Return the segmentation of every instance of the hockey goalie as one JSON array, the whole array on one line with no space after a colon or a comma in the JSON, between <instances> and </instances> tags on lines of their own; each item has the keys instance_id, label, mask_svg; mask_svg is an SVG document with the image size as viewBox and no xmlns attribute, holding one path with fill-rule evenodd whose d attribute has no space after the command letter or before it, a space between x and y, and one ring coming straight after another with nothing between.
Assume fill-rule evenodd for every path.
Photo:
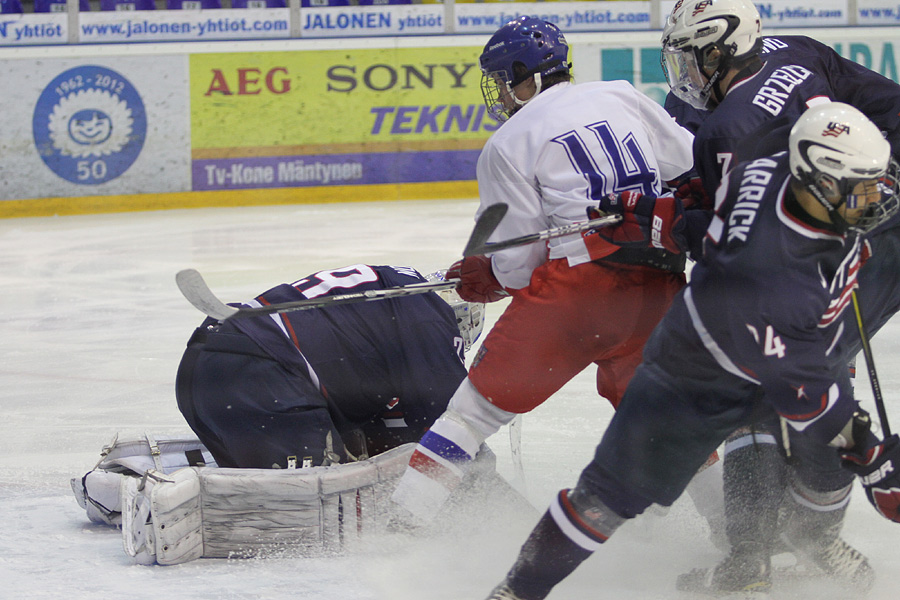
<instances>
[{"instance_id":1,"label":"hockey goalie","mask_svg":"<svg viewBox=\"0 0 900 600\"><path fill-rule=\"evenodd\" d=\"M449 399L465 375L464 352L482 332L484 305L461 301L453 290L224 321L207 318L190 338L176 376L177 405L196 436L116 439L102 450L99 463L82 477L72 480L74 493L92 521L121 526L125 551L139 563L169 565L204 557L256 556L270 548L289 547L311 552L336 551L369 534L386 530L396 508L389 498L420 437L445 410ZM318 273L275 287L243 305L255 307L331 295L421 283L426 279L410 267L356 265ZM491 451L483 446L474 478L507 492L511 489L495 471Z\"/></svg>"}]
</instances>

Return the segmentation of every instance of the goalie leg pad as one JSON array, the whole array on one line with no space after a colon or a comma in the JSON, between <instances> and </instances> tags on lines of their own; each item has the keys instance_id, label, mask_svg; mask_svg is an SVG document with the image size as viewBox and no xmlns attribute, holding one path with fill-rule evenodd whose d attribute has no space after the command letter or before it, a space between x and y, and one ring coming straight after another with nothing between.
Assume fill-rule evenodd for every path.
<instances>
[{"instance_id":1,"label":"goalie leg pad","mask_svg":"<svg viewBox=\"0 0 900 600\"><path fill-rule=\"evenodd\" d=\"M157 563L163 565L176 564L199 558L203 555L203 545L200 478L198 469L186 468L169 475L151 471L141 480L130 478L123 488L122 498L123 514L123 543L126 554L133 557L136 562L143 564Z\"/></svg>"},{"instance_id":2,"label":"goalie leg pad","mask_svg":"<svg viewBox=\"0 0 900 600\"><path fill-rule=\"evenodd\" d=\"M143 481L130 477L123 496L123 539L126 553L142 564L177 564L199 558L251 557L276 549L291 548L307 555L338 551L369 534L382 530L386 524L390 496L416 445L409 443L367 460L354 463L304 469L252 469L186 468L167 475L151 472Z\"/></svg>"},{"instance_id":3,"label":"goalie leg pad","mask_svg":"<svg viewBox=\"0 0 900 600\"><path fill-rule=\"evenodd\" d=\"M71 478L71 485L77 501L86 511L88 518L94 523L121 526L122 520L120 499L128 479L140 479L147 471L154 470L161 473L171 473L188 466L217 466L211 455L195 436L153 436L146 434L140 437L119 439L118 433L111 442L102 448L100 459L91 471L79 478Z\"/></svg>"},{"instance_id":4,"label":"goalie leg pad","mask_svg":"<svg viewBox=\"0 0 900 600\"><path fill-rule=\"evenodd\" d=\"M120 496L122 486L128 478L121 474L97 469L86 473L83 477L71 479L72 488L78 502L85 510L90 521L100 524L120 526L122 521Z\"/></svg>"}]
</instances>

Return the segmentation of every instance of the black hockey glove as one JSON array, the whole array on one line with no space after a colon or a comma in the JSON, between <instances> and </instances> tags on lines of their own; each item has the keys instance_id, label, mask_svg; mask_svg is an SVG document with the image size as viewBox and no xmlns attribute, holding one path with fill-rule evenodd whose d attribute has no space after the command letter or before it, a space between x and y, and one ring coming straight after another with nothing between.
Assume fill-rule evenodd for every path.
<instances>
[{"instance_id":1,"label":"black hockey glove","mask_svg":"<svg viewBox=\"0 0 900 600\"><path fill-rule=\"evenodd\" d=\"M873 434L869 434L868 444L863 443L860 451L849 451L841 454L844 466L859 476L868 498L879 513L889 520L900 523L900 439L896 433L882 441L877 440Z\"/></svg>"},{"instance_id":2,"label":"black hockey glove","mask_svg":"<svg viewBox=\"0 0 900 600\"><path fill-rule=\"evenodd\" d=\"M588 218L593 219L605 214L618 214L623 216L623 220L620 224L596 230L597 235L610 243L620 247L635 248L653 248L664 249L673 253L680 253L686 249L686 241L683 234L684 230L683 209L681 202L670 195L656 197L629 191L618 194L610 194L601 200L598 207L588 209Z\"/></svg>"}]
</instances>

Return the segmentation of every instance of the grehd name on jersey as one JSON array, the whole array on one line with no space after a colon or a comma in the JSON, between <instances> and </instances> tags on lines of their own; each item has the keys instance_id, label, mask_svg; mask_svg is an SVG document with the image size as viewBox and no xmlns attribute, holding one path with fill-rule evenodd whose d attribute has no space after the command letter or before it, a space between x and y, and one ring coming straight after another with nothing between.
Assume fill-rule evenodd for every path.
<instances>
[{"instance_id":1,"label":"grehd name on jersey","mask_svg":"<svg viewBox=\"0 0 900 600\"><path fill-rule=\"evenodd\" d=\"M774 116L778 116L783 109L790 95L797 86L812 76L812 72L800 65L788 65L777 69L772 73L754 97L752 103L762 108Z\"/></svg>"},{"instance_id":2,"label":"grehd name on jersey","mask_svg":"<svg viewBox=\"0 0 900 600\"><path fill-rule=\"evenodd\" d=\"M734 240L745 242L758 212L759 204L772 177L771 171L777 164L773 159L763 158L754 161L745 169L741 181L736 202L730 211L728 217L727 244Z\"/></svg>"},{"instance_id":3,"label":"grehd name on jersey","mask_svg":"<svg viewBox=\"0 0 900 600\"><path fill-rule=\"evenodd\" d=\"M774 51L783 49L788 47L788 44L785 42L776 38L763 38L763 46L761 54L767 54Z\"/></svg>"}]
</instances>

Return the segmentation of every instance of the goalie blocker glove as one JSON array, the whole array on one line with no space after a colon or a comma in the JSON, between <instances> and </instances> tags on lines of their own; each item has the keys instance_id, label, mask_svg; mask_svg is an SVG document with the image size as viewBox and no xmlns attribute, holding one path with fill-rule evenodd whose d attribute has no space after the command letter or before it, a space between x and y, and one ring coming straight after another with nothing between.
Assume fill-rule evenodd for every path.
<instances>
[{"instance_id":1,"label":"goalie blocker glove","mask_svg":"<svg viewBox=\"0 0 900 600\"><path fill-rule=\"evenodd\" d=\"M900 438L894 434L880 442L873 434L869 433L868 443L864 444L865 449L859 452L854 451L842 453L843 465L858 475L869 500L880 514L889 520L900 523Z\"/></svg>"},{"instance_id":2,"label":"goalie blocker glove","mask_svg":"<svg viewBox=\"0 0 900 600\"><path fill-rule=\"evenodd\" d=\"M601 200L599 206L588 208L587 215L589 219L595 219L603 215L616 214L622 215L623 220L619 225L598 229L595 233L609 243L622 248L653 248L662 249L677 254L687 250L687 243L684 237L684 211L681 201L670 195L656 197L635 192L628 191L617 194L610 194Z\"/></svg>"},{"instance_id":3,"label":"goalie blocker glove","mask_svg":"<svg viewBox=\"0 0 900 600\"><path fill-rule=\"evenodd\" d=\"M469 302L484 303L498 301L509 295L493 274L490 257L483 255L473 255L456 262L447 270L446 279L460 279L457 289L460 298Z\"/></svg>"}]
</instances>

